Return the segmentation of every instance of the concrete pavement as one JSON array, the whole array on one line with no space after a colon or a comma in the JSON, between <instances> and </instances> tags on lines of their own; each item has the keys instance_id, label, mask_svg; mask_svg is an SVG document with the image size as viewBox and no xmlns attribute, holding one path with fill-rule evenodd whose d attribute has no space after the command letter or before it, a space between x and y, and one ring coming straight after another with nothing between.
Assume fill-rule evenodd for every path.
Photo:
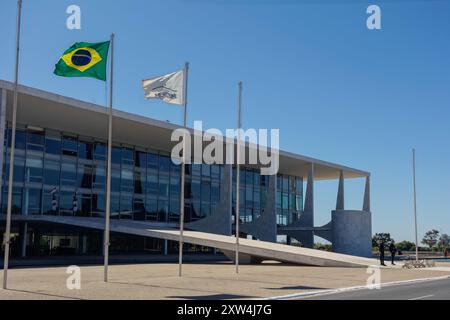
<instances>
[{"instance_id":1,"label":"concrete pavement","mask_svg":"<svg viewBox=\"0 0 450 320\"><path fill-rule=\"evenodd\" d=\"M241 274L235 275L233 263L226 263L198 264L185 264L184 269L184 277L178 278L178 264L161 264L115 265L110 267L110 283L103 283L103 266L91 266L81 267L81 290L68 290L66 286L68 276L64 267L52 268L12 269L9 274L9 290L0 290L0 299L30 299L34 300L47 299L135 299L142 300L165 299L190 299L197 300L220 299L257 299L340 288L366 285L368 276L365 268L326 268L289 265L272 262L259 265L241 265ZM383 283L397 281L435 277L450 276L450 271L387 269L381 269L381 279ZM0 282L3 274L0 273Z\"/></svg>"}]
</instances>

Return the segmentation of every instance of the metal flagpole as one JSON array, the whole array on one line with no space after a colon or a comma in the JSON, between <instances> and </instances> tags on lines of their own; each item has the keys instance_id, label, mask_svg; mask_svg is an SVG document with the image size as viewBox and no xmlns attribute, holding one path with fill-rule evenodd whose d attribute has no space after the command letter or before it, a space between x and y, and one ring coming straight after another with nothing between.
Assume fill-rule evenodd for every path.
<instances>
[{"instance_id":1,"label":"metal flagpole","mask_svg":"<svg viewBox=\"0 0 450 320\"><path fill-rule=\"evenodd\" d=\"M108 282L109 249L110 243L110 230L111 192L111 173L112 139L112 131L113 109L113 84L114 76L113 78L114 66L114 41L115 37L114 33L111 34L110 45L111 49L110 58L111 56L110 65L110 90L109 95L108 134L108 150L107 179L106 202L105 222L104 239L104 282Z\"/></svg>"},{"instance_id":2,"label":"metal flagpole","mask_svg":"<svg viewBox=\"0 0 450 320\"><path fill-rule=\"evenodd\" d=\"M419 259L419 252L418 233L417 213L417 200L416 181L416 151L417 150L413 149L413 175L414 195L414 213L415 229L415 233L416 253L416 261L420 260Z\"/></svg>"},{"instance_id":3,"label":"metal flagpole","mask_svg":"<svg viewBox=\"0 0 450 320\"><path fill-rule=\"evenodd\" d=\"M187 137L185 136L183 139L183 153L181 171L180 209L180 227L179 250L179 277L182 277L183 253L183 242L184 230L185 208L185 204L184 206L185 198L185 166L187 162L187 155L186 148L187 146L186 141ZM188 80L189 64L190 63L186 62L183 74L184 78L183 83L183 97L184 101L183 114L183 127L186 131L187 127L187 122L188 84Z\"/></svg>"},{"instance_id":4,"label":"metal flagpole","mask_svg":"<svg viewBox=\"0 0 450 320\"><path fill-rule=\"evenodd\" d=\"M235 218L236 228L236 250L235 254L236 272L238 275L239 271L239 250L240 244L239 240L240 230L240 162L241 152L240 148L241 142L241 116L242 94L243 86L242 82L238 82L238 111L237 128L238 132L237 137L237 155L236 184L237 188L236 193L236 214Z\"/></svg>"},{"instance_id":5,"label":"metal flagpole","mask_svg":"<svg viewBox=\"0 0 450 320\"><path fill-rule=\"evenodd\" d=\"M16 137L17 103L18 105L18 79L19 75L20 41L21 22L22 0L18 0L17 4L18 8L17 23L16 46L16 54L15 75L13 99L12 131L11 147L10 154L9 179L8 190L7 216L6 221L6 228L4 242L5 246L4 247L5 251L4 256L4 266L3 289L7 290L7 281L9 261L10 247L11 225L12 199L13 185L14 165Z\"/></svg>"}]
</instances>

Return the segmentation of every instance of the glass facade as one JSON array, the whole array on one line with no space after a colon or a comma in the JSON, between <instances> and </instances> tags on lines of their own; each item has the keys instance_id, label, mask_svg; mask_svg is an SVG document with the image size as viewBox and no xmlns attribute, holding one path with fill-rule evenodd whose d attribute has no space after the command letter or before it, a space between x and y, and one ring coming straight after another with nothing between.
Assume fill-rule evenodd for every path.
<instances>
[{"instance_id":1,"label":"glass facade","mask_svg":"<svg viewBox=\"0 0 450 320\"><path fill-rule=\"evenodd\" d=\"M16 138L16 150L14 166L13 214L34 215L51 215L93 217L103 217L105 213L106 174L107 146L105 142L75 135L47 130L32 129L18 126ZM160 152L127 145L114 145L112 151L111 218L164 222L178 222L180 209L180 183L181 167L172 163L169 155ZM219 203L221 183L224 175L224 166L191 164L186 166L185 201L186 222L194 221L205 217L214 213ZM243 222L250 222L258 218L265 208L268 190L268 177L260 176L259 171L242 168L241 177L241 218ZM279 175L277 190L277 222L282 226L294 221L302 211L303 203L303 178ZM9 172L9 150L11 142L11 130L7 129L5 135L5 157L2 180L1 210L6 213L7 185ZM236 191L233 187L233 206L235 206ZM234 187L236 184L236 171L234 170Z\"/></svg>"},{"instance_id":2,"label":"glass facade","mask_svg":"<svg viewBox=\"0 0 450 320\"><path fill-rule=\"evenodd\" d=\"M283 175L280 175L277 180L277 193L276 197L277 219L277 224L284 226L288 225L298 220L303 210L303 179L301 178Z\"/></svg>"}]
</instances>

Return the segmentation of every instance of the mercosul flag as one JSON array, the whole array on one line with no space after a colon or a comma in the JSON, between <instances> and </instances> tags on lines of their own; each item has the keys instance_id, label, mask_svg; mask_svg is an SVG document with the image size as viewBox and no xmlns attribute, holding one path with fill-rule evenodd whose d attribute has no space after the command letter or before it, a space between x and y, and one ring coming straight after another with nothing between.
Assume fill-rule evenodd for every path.
<instances>
[{"instance_id":1,"label":"mercosul flag","mask_svg":"<svg viewBox=\"0 0 450 320\"><path fill-rule=\"evenodd\" d=\"M163 76L157 77L142 81L142 85L144 90L146 100L147 99L159 99L171 104L182 105L184 104L184 70L182 70Z\"/></svg>"},{"instance_id":2,"label":"mercosul flag","mask_svg":"<svg viewBox=\"0 0 450 320\"><path fill-rule=\"evenodd\" d=\"M101 80L106 81L106 74L107 60L110 43L108 40L107 42L95 43L90 43L82 42L76 43L65 52L57 64L56 63L54 74L59 76L68 77L89 77Z\"/></svg>"}]
</instances>

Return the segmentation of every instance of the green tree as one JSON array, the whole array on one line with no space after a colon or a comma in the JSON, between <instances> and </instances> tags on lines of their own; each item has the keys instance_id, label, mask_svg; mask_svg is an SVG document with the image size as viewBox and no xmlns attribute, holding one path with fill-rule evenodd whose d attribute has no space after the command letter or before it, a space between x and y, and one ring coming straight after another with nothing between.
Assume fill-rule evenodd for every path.
<instances>
[{"instance_id":1,"label":"green tree","mask_svg":"<svg viewBox=\"0 0 450 320\"><path fill-rule=\"evenodd\" d=\"M447 234L442 234L440 238L439 242L442 247L446 247L450 246L450 236Z\"/></svg>"},{"instance_id":2,"label":"green tree","mask_svg":"<svg viewBox=\"0 0 450 320\"><path fill-rule=\"evenodd\" d=\"M399 251L415 251L416 247L414 243L409 241L404 241L397 243L396 246Z\"/></svg>"},{"instance_id":3,"label":"green tree","mask_svg":"<svg viewBox=\"0 0 450 320\"><path fill-rule=\"evenodd\" d=\"M383 242L386 244L394 241L393 237L392 239L390 233L377 233L373 236L372 243L373 247L378 247L379 245L379 243Z\"/></svg>"},{"instance_id":4,"label":"green tree","mask_svg":"<svg viewBox=\"0 0 450 320\"><path fill-rule=\"evenodd\" d=\"M324 251L332 252L332 245L330 244L325 244L317 243L314 245L314 249Z\"/></svg>"},{"instance_id":5,"label":"green tree","mask_svg":"<svg viewBox=\"0 0 450 320\"><path fill-rule=\"evenodd\" d=\"M422 240L422 244L426 245L431 249L438 243L440 232L437 230L434 229L427 232Z\"/></svg>"}]
</instances>

